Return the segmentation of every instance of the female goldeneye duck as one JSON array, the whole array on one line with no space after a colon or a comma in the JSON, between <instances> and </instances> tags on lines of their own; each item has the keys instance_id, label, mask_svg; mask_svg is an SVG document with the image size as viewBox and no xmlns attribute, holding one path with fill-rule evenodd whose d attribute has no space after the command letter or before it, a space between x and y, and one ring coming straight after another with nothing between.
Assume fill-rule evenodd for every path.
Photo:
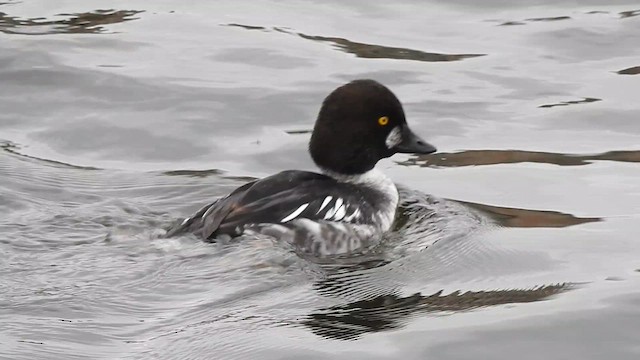
<instances>
[{"instance_id":1,"label":"female goldeneye duck","mask_svg":"<svg viewBox=\"0 0 640 360\"><path fill-rule=\"evenodd\" d=\"M324 174L303 171L289 170L245 184L224 197L204 207L194 215L168 231L167 237L190 231L210 242L223 237L230 238L242 235L263 234L289 242L299 251L316 256L343 255L364 251L377 243L384 232L390 229L395 216L399 196L396 186L388 177L374 168L377 162L396 153L409 153L428 154L437 150L410 131L400 100L387 88L374 80L356 80L337 88L324 100L314 127L309 145L310 156Z\"/></svg>"}]
</instances>

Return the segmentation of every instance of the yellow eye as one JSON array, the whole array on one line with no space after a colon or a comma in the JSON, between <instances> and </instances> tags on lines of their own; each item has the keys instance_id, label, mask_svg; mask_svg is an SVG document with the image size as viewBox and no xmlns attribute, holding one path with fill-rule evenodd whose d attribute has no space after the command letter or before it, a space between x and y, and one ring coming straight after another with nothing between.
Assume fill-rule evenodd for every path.
<instances>
[{"instance_id":1,"label":"yellow eye","mask_svg":"<svg viewBox=\"0 0 640 360\"><path fill-rule=\"evenodd\" d=\"M380 117L378 120L379 125L384 126L388 124L389 120L390 119L386 116L382 116L384 117Z\"/></svg>"}]
</instances>

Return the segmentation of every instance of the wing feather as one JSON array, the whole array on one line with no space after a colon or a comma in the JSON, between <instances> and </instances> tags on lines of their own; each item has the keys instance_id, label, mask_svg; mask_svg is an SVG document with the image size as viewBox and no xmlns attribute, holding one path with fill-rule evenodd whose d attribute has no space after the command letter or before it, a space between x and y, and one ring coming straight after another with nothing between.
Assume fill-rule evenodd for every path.
<instances>
[{"instance_id":1,"label":"wing feather","mask_svg":"<svg viewBox=\"0 0 640 360\"><path fill-rule=\"evenodd\" d=\"M363 214L369 213L373 210L371 202L366 199L363 190L351 184L342 183L324 175L309 172L293 171L286 171L267 178L249 183L237 189L228 196L204 207L193 216L169 231L168 236L184 232L192 232L204 239L210 239L222 234L236 236L241 234L245 225L270 223L274 224L285 223L298 219L322 220L356 224L364 222Z\"/></svg>"}]
</instances>

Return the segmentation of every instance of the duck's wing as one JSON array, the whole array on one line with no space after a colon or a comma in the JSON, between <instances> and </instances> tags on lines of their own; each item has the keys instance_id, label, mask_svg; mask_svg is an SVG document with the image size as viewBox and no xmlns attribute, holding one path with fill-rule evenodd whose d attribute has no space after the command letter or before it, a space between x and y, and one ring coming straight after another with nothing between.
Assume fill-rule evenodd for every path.
<instances>
[{"instance_id":1,"label":"duck's wing","mask_svg":"<svg viewBox=\"0 0 640 360\"><path fill-rule=\"evenodd\" d=\"M184 233L191 232L206 239L214 232L215 232L227 215L231 213L246 193L257 181L252 181L236 189L226 197L218 199L212 203L208 204L200 209L192 216L186 218L180 223L175 225L167 231L166 238ZM205 235L207 231L211 234Z\"/></svg>"},{"instance_id":2,"label":"duck's wing","mask_svg":"<svg viewBox=\"0 0 640 360\"><path fill-rule=\"evenodd\" d=\"M269 177L249 183L237 189L228 196L204 207L193 216L184 220L181 224L168 231L168 237L183 232L192 232L204 239L209 239L222 234L236 236L242 233L245 225L254 224L284 224L296 219L306 218L311 220L334 221L350 223L359 223L365 219L364 215L372 212L371 202L357 186L338 182L327 176L310 172L294 171L286 171Z\"/></svg>"}]
</instances>

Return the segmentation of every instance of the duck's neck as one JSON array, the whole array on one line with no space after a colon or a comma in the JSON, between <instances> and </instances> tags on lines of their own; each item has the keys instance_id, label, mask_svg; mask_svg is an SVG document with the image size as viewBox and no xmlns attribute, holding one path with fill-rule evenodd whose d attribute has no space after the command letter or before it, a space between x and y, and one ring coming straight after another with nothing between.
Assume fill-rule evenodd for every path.
<instances>
[{"instance_id":1,"label":"duck's neck","mask_svg":"<svg viewBox=\"0 0 640 360\"><path fill-rule=\"evenodd\" d=\"M385 200L382 205L379 213L381 224L380 224L384 231L389 229L394 218L396 209L398 205L399 197L397 188L391 179L378 169L374 168L362 174L348 175L336 173L322 168L324 174L331 177L340 182L350 183L366 187L379 193Z\"/></svg>"},{"instance_id":2,"label":"duck's neck","mask_svg":"<svg viewBox=\"0 0 640 360\"><path fill-rule=\"evenodd\" d=\"M326 175L331 177L340 182L343 182L355 184L364 184L389 183L393 184L391 180L381 171L376 168L374 168L366 172L358 174L344 174L338 173L321 167L322 172Z\"/></svg>"}]
</instances>

